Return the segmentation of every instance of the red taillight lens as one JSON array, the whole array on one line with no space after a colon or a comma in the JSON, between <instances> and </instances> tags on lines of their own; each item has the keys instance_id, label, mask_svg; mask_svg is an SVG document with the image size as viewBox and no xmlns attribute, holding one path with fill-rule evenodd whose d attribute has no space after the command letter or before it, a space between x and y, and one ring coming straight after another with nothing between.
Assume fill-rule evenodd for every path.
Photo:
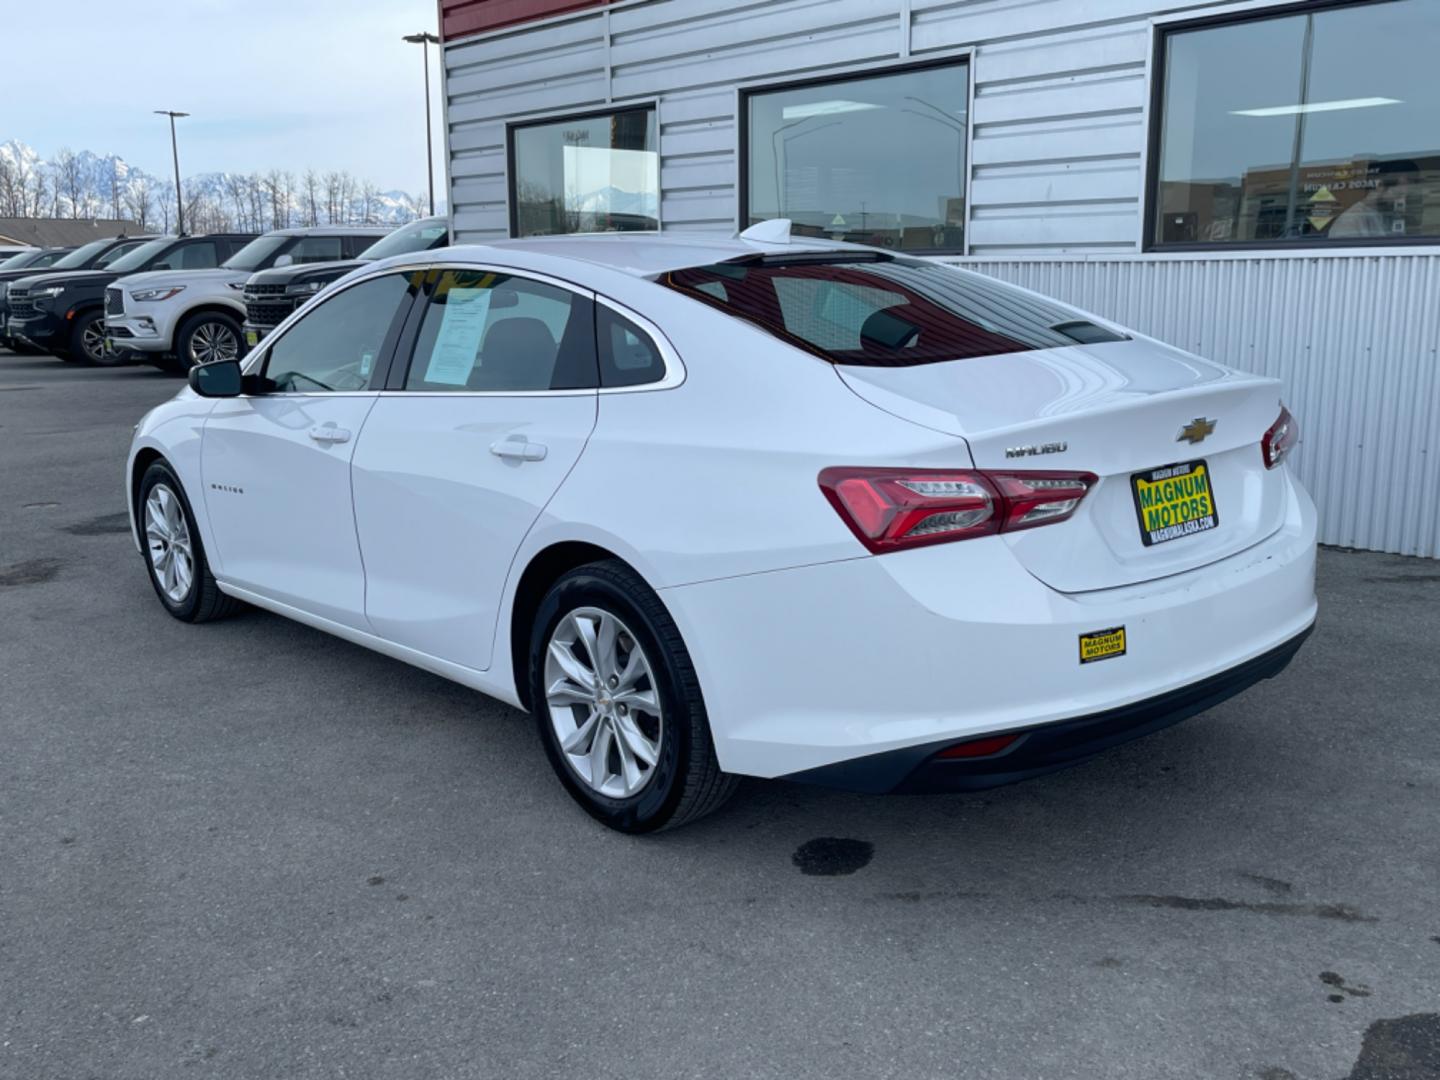
<instances>
[{"instance_id":1,"label":"red taillight lens","mask_svg":"<svg viewBox=\"0 0 1440 1080\"><path fill-rule=\"evenodd\" d=\"M1298 423L1289 411L1282 405L1279 417L1263 436L1261 444L1262 454L1267 469L1272 469L1280 465L1299 440L1299 430Z\"/></svg>"},{"instance_id":2,"label":"red taillight lens","mask_svg":"<svg viewBox=\"0 0 1440 1080\"><path fill-rule=\"evenodd\" d=\"M935 471L882 468L833 467L821 471L818 484L863 545L877 553L1036 527L1066 520L1072 515L1097 477L1089 473L1039 472Z\"/></svg>"}]
</instances>

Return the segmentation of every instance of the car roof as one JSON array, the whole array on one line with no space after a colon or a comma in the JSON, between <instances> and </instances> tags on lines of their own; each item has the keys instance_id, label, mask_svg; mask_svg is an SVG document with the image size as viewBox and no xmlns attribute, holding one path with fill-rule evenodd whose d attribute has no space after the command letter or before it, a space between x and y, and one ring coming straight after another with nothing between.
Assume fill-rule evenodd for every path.
<instances>
[{"instance_id":1,"label":"car roof","mask_svg":"<svg viewBox=\"0 0 1440 1080\"><path fill-rule=\"evenodd\" d=\"M818 239L796 238L784 243L771 243L722 234L598 233L499 240L486 244L461 245L433 252L437 260L482 261L496 252L549 259L577 260L648 279L673 270L716 263L748 256L877 250L859 245Z\"/></svg>"},{"instance_id":2,"label":"car roof","mask_svg":"<svg viewBox=\"0 0 1440 1080\"><path fill-rule=\"evenodd\" d=\"M270 230L262 235L304 236L347 235L382 235L394 230L394 226L386 225L376 226L323 226L288 228Z\"/></svg>"}]
</instances>

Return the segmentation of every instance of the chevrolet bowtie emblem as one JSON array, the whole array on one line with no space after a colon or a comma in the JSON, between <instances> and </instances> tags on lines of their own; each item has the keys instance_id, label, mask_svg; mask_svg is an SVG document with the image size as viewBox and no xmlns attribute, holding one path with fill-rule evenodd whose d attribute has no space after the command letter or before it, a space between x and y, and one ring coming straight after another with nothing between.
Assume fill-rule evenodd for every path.
<instances>
[{"instance_id":1,"label":"chevrolet bowtie emblem","mask_svg":"<svg viewBox=\"0 0 1440 1080\"><path fill-rule=\"evenodd\" d=\"M1201 442L1214 431L1217 421L1203 417L1197 417L1181 428L1175 441L1196 444Z\"/></svg>"}]
</instances>

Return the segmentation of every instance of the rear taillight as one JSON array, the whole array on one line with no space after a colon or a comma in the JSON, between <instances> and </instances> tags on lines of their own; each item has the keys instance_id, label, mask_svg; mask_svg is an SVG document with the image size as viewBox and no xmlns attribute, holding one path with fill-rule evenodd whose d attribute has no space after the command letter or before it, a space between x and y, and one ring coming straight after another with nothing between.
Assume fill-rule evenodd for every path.
<instances>
[{"instance_id":1,"label":"rear taillight","mask_svg":"<svg viewBox=\"0 0 1440 1080\"><path fill-rule=\"evenodd\" d=\"M819 486L848 526L870 551L879 553L1036 527L1068 520L1097 479L1094 474L1045 471L939 471L886 468L829 467L820 473Z\"/></svg>"},{"instance_id":2,"label":"rear taillight","mask_svg":"<svg viewBox=\"0 0 1440 1080\"><path fill-rule=\"evenodd\" d=\"M1280 465L1299 440L1299 431L1298 422L1282 404L1279 417L1263 436L1261 443L1262 455L1267 468L1272 469Z\"/></svg>"}]
</instances>

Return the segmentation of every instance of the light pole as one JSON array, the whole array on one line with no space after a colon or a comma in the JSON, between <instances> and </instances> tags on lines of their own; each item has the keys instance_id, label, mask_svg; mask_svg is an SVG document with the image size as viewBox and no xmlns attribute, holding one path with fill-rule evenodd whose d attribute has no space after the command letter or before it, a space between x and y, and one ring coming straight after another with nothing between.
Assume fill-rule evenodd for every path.
<instances>
[{"instance_id":1,"label":"light pole","mask_svg":"<svg viewBox=\"0 0 1440 1080\"><path fill-rule=\"evenodd\" d=\"M155 114L169 117L172 140L172 155L174 166L176 197L177 225L177 235L184 235L183 204L183 194L181 188L180 172L178 162L178 149L175 124L176 118L188 117L189 113L169 110L154 110Z\"/></svg>"},{"instance_id":2,"label":"light pole","mask_svg":"<svg viewBox=\"0 0 1440 1080\"><path fill-rule=\"evenodd\" d=\"M427 164L429 202L429 214L434 217L435 209L432 138L431 125L430 81L428 66L428 44L438 44L440 40L437 35L429 32L421 32L403 36L402 41L421 45L424 61Z\"/></svg>"}]
</instances>

